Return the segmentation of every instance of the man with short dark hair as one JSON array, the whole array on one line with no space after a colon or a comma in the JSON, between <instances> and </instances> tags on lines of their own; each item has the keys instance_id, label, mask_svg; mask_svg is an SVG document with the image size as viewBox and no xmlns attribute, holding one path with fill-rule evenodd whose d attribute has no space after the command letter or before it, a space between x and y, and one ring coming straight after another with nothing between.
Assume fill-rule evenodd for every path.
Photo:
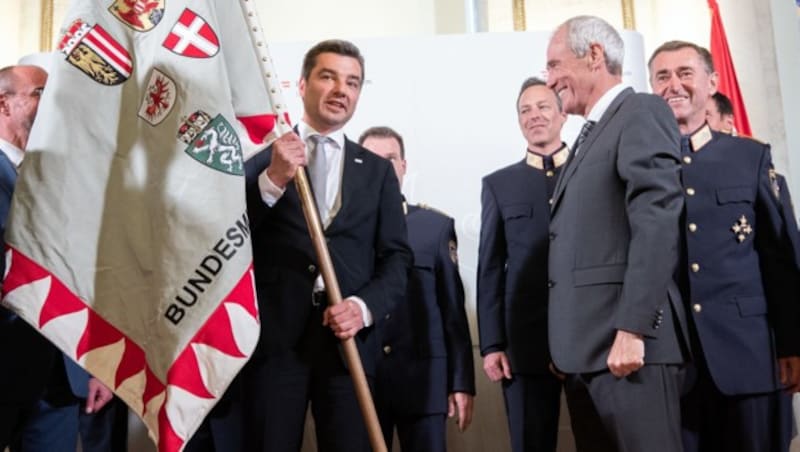
<instances>
[{"instance_id":1,"label":"man with short dark hair","mask_svg":"<svg viewBox=\"0 0 800 452\"><path fill-rule=\"evenodd\" d=\"M623 41L611 25L594 16L577 16L556 28L547 48L548 85L560 95L565 112L584 116L587 121L554 190L549 241L549 343L554 366L566 375L565 388L576 442L580 451L620 451L681 452L679 401L686 351L683 346L685 314L673 276L677 263L683 198L679 174L679 132L667 104L655 95L636 93L622 84Z\"/></svg>"},{"instance_id":2,"label":"man with short dark hair","mask_svg":"<svg viewBox=\"0 0 800 452\"><path fill-rule=\"evenodd\" d=\"M711 97L707 105L706 115L706 119L710 127L714 130L723 133L735 135L734 116L733 108L730 99L720 92L715 92Z\"/></svg>"},{"instance_id":3,"label":"man with short dark hair","mask_svg":"<svg viewBox=\"0 0 800 452\"><path fill-rule=\"evenodd\" d=\"M671 40L655 50L649 64L651 86L670 106L681 132L682 178L685 193L684 246L678 276L691 316L691 342L694 358L687 387L691 389L682 401L682 419L684 446L687 452L700 451L727 452L788 451L791 435L791 394L800 390L800 322L797 266L791 238L794 221L787 223L781 212L780 193L772 164L769 146L759 142L712 131L707 122L706 108L717 87L717 77L709 51L692 43Z\"/></svg>"},{"instance_id":4,"label":"man with short dark hair","mask_svg":"<svg viewBox=\"0 0 800 452\"><path fill-rule=\"evenodd\" d=\"M541 79L529 78L521 86L516 105L519 126L527 145L525 159L489 174L483 179L481 227L477 279L477 305L480 345L484 371L491 381L502 383L512 450L516 452L554 452L556 448L560 405L561 381L552 373L547 334L547 277L550 203L556 181L568 158L569 148L562 142L560 133L566 117L557 94Z\"/></svg>"},{"instance_id":5,"label":"man with short dark hair","mask_svg":"<svg viewBox=\"0 0 800 452\"><path fill-rule=\"evenodd\" d=\"M369 443L351 379L340 355L339 340L355 338L368 379L373 378L379 344L373 326L375 321L384 317L405 294L407 272L411 264L398 182L390 163L347 139L342 130L354 113L364 80L363 60L357 47L347 41L332 40L319 43L306 54L298 87L305 107L302 118L294 132L286 133L246 163L248 211L252 233L255 278L263 327L257 350L244 369L242 377L245 400L245 448L249 451L298 451L301 447L305 414L310 401L319 451L369 451ZM293 179L299 167L307 166L330 254L344 300L335 306L328 306L325 288Z\"/></svg>"},{"instance_id":6,"label":"man with short dark hair","mask_svg":"<svg viewBox=\"0 0 800 452\"><path fill-rule=\"evenodd\" d=\"M409 242L414 256L414 269L410 272L407 297L379 322L378 329L383 353L378 362L375 386L375 402L387 447L390 451L396 426L401 448L404 452L444 452L446 448L446 416L455 416L459 430L464 431L471 422L475 388L471 341L464 303L464 292L457 261L457 242L453 219L425 205L412 205L404 203ZM359 144L390 161L401 184L406 171L405 151L402 137L390 127L372 127L361 134Z\"/></svg>"}]
</instances>

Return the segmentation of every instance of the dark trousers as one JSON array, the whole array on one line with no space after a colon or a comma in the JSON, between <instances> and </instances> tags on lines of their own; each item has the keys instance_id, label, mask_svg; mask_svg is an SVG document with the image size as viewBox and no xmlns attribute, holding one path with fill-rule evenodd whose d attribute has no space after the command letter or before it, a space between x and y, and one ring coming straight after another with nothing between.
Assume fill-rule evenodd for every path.
<instances>
[{"instance_id":1,"label":"dark trousers","mask_svg":"<svg viewBox=\"0 0 800 452\"><path fill-rule=\"evenodd\" d=\"M617 378L607 371L589 374L571 374L566 377L565 389L577 450L581 452L682 452L680 424L680 391L683 382L684 370L682 366L668 365L645 365L642 369L624 378Z\"/></svg>"},{"instance_id":2,"label":"dark trousers","mask_svg":"<svg viewBox=\"0 0 800 452\"><path fill-rule=\"evenodd\" d=\"M266 355L257 353L244 368L242 377L244 400L245 449L249 452L298 452L301 447L306 413L309 403L315 423L318 452L357 452L370 450L367 432L357 401L352 380L342 362L337 340L328 327L322 327L322 306L308 322L303 344L294 350Z\"/></svg>"},{"instance_id":3,"label":"dark trousers","mask_svg":"<svg viewBox=\"0 0 800 452\"><path fill-rule=\"evenodd\" d=\"M513 380L503 380L503 392L509 428L511 446L513 452L556 452L562 383L553 374L529 375L514 374Z\"/></svg>"},{"instance_id":4,"label":"dark trousers","mask_svg":"<svg viewBox=\"0 0 800 452\"><path fill-rule=\"evenodd\" d=\"M78 411L80 407L78 402L62 405L53 403L42 399L37 401L31 415L27 419L20 435L10 445L11 452L74 452L77 446L78 436Z\"/></svg>"},{"instance_id":5,"label":"dark trousers","mask_svg":"<svg viewBox=\"0 0 800 452\"><path fill-rule=\"evenodd\" d=\"M682 430L685 452L785 452L789 450L792 432L792 396L780 391L758 394L726 396L718 390L706 367L701 361L691 372L694 383L687 395L681 400L682 418Z\"/></svg>"},{"instance_id":6,"label":"dark trousers","mask_svg":"<svg viewBox=\"0 0 800 452\"><path fill-rule=\"evenodd\" d=\"M394 414L378 408L379 418L387 450L392 451L392 446L394 429L396 428L401 452L446 452L446 413L412 415Z\"/></svg>"},{"instance_id":7,"label":"dark trousers","mask_svg":"<svg viewBox=\"0 0 800 452\"><path fill-rule=\"evenodd\" d=\"M24 425L31 414L34 406L6 405L0 405L0 451L2 451L11 444L18 440Z\"/></svg>"},{"instance_id":8,"label":"dark trousers","mask_svg":"<svg viewBox=\"0 0 800 452\"><path fill-rule=\"evenodd\" d=\"M79 420L79 427L81 447L82 452L127 452L128 412L128 408L123 401L115 396L101 410L91 414L85 414L85 401L81 401Z\"/></svg>"}]
</instances>

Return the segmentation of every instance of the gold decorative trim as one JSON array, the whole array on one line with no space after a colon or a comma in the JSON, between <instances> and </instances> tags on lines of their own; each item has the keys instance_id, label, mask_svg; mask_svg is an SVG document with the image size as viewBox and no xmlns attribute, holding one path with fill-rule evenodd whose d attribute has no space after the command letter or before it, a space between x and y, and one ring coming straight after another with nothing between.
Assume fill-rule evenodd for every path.
<instances>
[{"instance_id":1,"label":"gold decorative trim","mask_svg":"<svg viewBox=\"0 0 800 452\"><path fill-rule=\"evenodd\" d=\"M623 25L625 29L632 30L636 30L635 21L634 0L622 0L622 7Z\"/></svg>"},{"instance_id":2,"label":"gold decorative trim","mask_svg":"<svg viewBox=\"0 0 800 452\"><path fill-rule=\"evenodd\" d=\"M513 0L513 13L514 31L526 31L525 0Z\"/></svg>"},{"instance_id":3,"label":"gold decorative trim","mask_svg":"<svg viewBox=\"0 0 800 452\"><path fill-rule=\"evenodd\" d=\"M40 50L44 52L48 52L52 50L53 40L53 19L54 11L53 0L41 0L40 31Z\"/></svg>"}]
</instances>

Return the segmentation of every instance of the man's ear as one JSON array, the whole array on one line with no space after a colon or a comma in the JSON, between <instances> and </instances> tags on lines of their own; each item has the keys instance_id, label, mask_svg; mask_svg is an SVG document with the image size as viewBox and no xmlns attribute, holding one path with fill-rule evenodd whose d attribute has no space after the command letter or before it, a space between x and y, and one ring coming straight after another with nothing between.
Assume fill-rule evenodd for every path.
<instances>
[{"instance_id":1,"label":"man's ear","mask_svg":"<svg viewBox=\"0 0 800 452\"><path fill-rule=\"evenodd\" d=\"M5 115L9 114L8 95L5 93L0 93L0 114Z\"/></svg>"},{"instance_id":2,"label":"man's ear","mask_svg":"<svg viewBox=\"0 0 800 452\"><path fill-rule=\"evenodd\" d=\"M709 77L710 92L708 96L712 96L717 92L718 88L718 84L719 76L717 72L712 72Z\"/></svg>"},{"instance_id":3,"label":"man's ear","mask_svg":"<svg viewBox=\"0 0 800 452\"><path fill-rule=\"evenodd\" d=\"M605 58L604 49L602 45L598 43L591 43L588 51L590 68L595 69L605 67Z\"/></svg>"}]
</instances>

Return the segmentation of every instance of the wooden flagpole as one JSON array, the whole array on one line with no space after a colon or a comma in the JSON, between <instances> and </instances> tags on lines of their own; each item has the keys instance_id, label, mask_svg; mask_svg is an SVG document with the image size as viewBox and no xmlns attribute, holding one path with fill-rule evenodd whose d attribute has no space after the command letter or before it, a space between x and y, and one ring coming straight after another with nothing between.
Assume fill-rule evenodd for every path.
<instances>
[{"instance_id":1,"label":"wooden flagpole","mask_svg":"<svg viewBox=\"0 0 800 452\"><path fill-rule=\"evenodd\" d=\"M305 169L300 167L294 178L311 239L318 258L318 265L324 281L330 306L343 302L338 282L325 239L321 223ZM278 116L276 123L276 132L278 137L292 129L286 118L286 107L283 101L279 85L256 9L255 0L240 0L241 5L262 70L262 74L271 102ZM386 447L363 367L354 338L341 340L346 364L354 383L357 398L367 429L371 446L374 452L386 452Z\"/></svg>"}]
</instances>

